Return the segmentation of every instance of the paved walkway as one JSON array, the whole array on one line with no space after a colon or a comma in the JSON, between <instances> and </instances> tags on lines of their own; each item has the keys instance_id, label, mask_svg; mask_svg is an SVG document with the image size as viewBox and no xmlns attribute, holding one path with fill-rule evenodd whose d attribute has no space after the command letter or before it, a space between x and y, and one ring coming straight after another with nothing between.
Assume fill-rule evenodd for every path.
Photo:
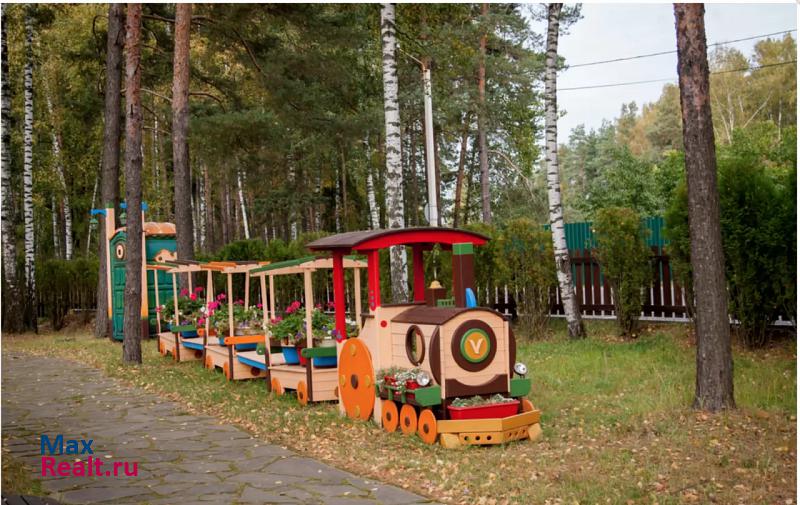
<instances>
[{"instance_id":1,"label":"paved walkway","mask_svg":"<svg viewBox=\"0 0 800 505\"><path fill-rule=\"evenodd\" d=\"M213 417L189 415L177 404L105 377L99 371L62 359L2 353L2 422L3 436L11 453L32 467L46 490L63 503L168 504L299 503L341 505L402 505L426 503L426 499L398 488L356 476L294 453L281 447L263 443L237 427L221 424ZM93 456L104 462L104 468L111 468L114 461L138 462L138 475L110 477L41 477L42 459L40 443L42 433L52 438L61 433L66 439L93 439ZM87 455L55 456L57 462L87 460Z\"/></svg>"}]
</instances>

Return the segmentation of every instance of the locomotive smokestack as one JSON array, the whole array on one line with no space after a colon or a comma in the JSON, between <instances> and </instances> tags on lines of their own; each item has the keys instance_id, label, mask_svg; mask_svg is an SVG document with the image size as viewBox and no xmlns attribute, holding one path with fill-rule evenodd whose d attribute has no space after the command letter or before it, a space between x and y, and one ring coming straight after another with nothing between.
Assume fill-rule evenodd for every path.
<instances>
[{"instance_id":1,"label":"locomotive smokestack","mask_svg":"<svg viewBox=\"0 0 800 505\"><path fill-rule=\"evenodd\" d=\"M473 247L473 243L459 243L453 245L452 254L453 291L456 307L466 307L466 291L468 288L475 292L474 270Z\"/></svg>"}]
</instances>

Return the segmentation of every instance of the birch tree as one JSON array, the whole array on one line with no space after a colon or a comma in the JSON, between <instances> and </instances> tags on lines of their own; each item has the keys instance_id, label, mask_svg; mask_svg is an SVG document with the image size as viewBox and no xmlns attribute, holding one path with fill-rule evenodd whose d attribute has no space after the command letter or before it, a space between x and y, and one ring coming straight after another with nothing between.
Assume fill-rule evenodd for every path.
<instances>
[{"instance_id":1,"label":"birch tree","mask_svg":"<svg viewBox=\"0 0 800 505\"><path fill-rule=\"evenodd\" d=\"M18 332L22 331L22 312L20 304L17 259L16 236L13 194L11 190L11 154L10 150L11 136L11 87L9 83L9 68L7 38L7 20L6 13L8 4L2 4L2 13L4 20L2 24L2 67L1 71L2 75L2 128L1 151L2 159L0 166L2 177L2 233L3 255L3 271L7 293L3 305L3 331Z\"/></svg>"},{"instance_id":2,"label":"birch tree","mask_svg":"<svg viewBox=\"0 0 800 505\"><path fill-rule=\"evenodd\" d=\"M710 103L709 78L703 4L674 4L674 10L678 55L678 70L684 138L691 260L696 309L695 326L697 338L696 365L697 369L694 408L716 411L735 407L733 391L733 366L723 250L720 223L720 204L718 191L714 134Z\"/></svg>"},{"instance_id":3,"label":"birch tree","mask_svg":"<svg viewBox=\"0 0 800 505\"><path fill-rule=\"evenodd\" d=\"M372 172L371 153L369 145L369 134L365 138L364 143L366 155L366 170L367 174L366 183L367 194L369 213L369 220L370 228L374 230L379 228L379 217L375 194L375 187Z\"/></svg>"},{"instance_id":4,"label":"birch tree","mask_svg":"<svg viewBox=\"0 0 800 505\"><path fill-rule=\"evenodd\" d=\"M64 216L64 243L65 259L70 260L73 255L72 232L72 220L69 194L64 173L64 168L61 150L61 137L57 130L57 122L55 116L51 96L50 98L49 87L46 91L46 101L51 122L52 128L51 136L52 138L52 150L54 166L57 178L64 192L63 200ZM56 208L54 204L54 213Z\"/></svg>"},{"instance_id":5,"label":"birch tree","mask_svg":"<svg viewBox=\"0 0 800 505\"><path fill-rule=\"evenodd\" d=\"M397 43L395 21L395 5L390 3L382 4L381 13L382 70L384 94L385 148L386 166L385 183L387 227L391 229L404 227L403 179L401 157L401 130L398 97L398 85L396 51ZM405 248L401 246L391 247L390 256L392 295L395 302L406 301L408 297L407 261Z\"/></svg>"},{"instance_id":6,"label":"birch tree","mask_svg":"<svg viewBox=\"0 0 800 505\"><path fill-rule=\"evenodd\" d=\"M173 68L172 107L173 121L172 130L174 177L174 200L178 258L184 260L194 258L193 218L191 208L191 179L188 138L189 120L189 110L188 106L190 70L189 63L190 31L192 4L176 4L175 31L175 42Z\"/></svg>"},{"instance_id":7,"label":"birch tree","mask_svg":"<svg viewBox=\"0 0 800 505\"><path fill-rule=\"evenodd\" d=\"M24 116L23 139L24 150L23 163L23 208L24 230L24 260L26 291L26 323L36 329L36 318L35 249L33 194L33 80L33 6L29 5L25 9L25 61L23 82L24 90Z\"/></svg>"},{"instance_id":8,"label":"birch tree","mask_svg":"<svg viewBox=\"0 0 800 505\"><path fill-rule=\"evenodd\" d=\"M567 322L569 336L574 339L585 338L585 330L582 322L579 305L572 281L571 264L565 234L558 162L557 125L558 114L557 103L557 51L560 20L563 4L548 4L547 9L548 19L545 66L545 129L547 180L550 224L559 289Z\"/></svg>"},{"instance_id":9,"label":"birch tree","mask_svg":"<svg viewBox=\"0 0 800 505\"><path fill-rule=\"evenodd\" d=\"M242 181L242 177L241 170L237 169L237 189L239 202L240 204L242 219L245 240L250 240L250 234L246 204L244 196ZM293 226L295 224L293 220Z\"/></svg>"},{"instance_id":10,"label":"birch tree","mask_svg":"<svg viewBox=\"0 0 800 505\"><path fill-rule=\"evenodd\" d=\"M110 3L108 11L108 27L105 76L104 125L101 182L101 205L107 208L118 209L121 120L120 116L121 108L121 93L123 45L125 41L125 19L124 4ZM98 273L97 306L95 325L95 337L111 336L107 302L107 266L105 260L109 237L105 237L105 216L100 215L98 230L101 235L98 241L98 255L100 259Z\"/></svg>"}]
</instances>

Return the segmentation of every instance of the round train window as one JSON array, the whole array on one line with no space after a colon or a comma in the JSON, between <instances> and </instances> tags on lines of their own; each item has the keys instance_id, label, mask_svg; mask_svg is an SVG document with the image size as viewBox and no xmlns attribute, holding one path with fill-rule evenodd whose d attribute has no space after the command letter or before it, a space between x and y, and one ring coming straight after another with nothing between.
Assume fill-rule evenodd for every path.
<instances>
[{"instance_id":1,"label":"round train window","mask_svg":"<svg viewBox=\"0 0 800 505\"><path fill-rule=\"evenodd\" d=\"M122 244L117 244L115 250L115 254L117 259L121 260L125 259L125 246Z\"/></svg>"},{"instance_id":2,"label":"round train window","mask_svg":"<svg viewBox=\"0 0 800 505\"><path fill-rule=\"evenodd\" d=\"M411 326L407 332L405 345L408 359L413 365L418 366L423 362L425 355L425 343L422 331L416 326Z\"/></svg>"}]
</instances>

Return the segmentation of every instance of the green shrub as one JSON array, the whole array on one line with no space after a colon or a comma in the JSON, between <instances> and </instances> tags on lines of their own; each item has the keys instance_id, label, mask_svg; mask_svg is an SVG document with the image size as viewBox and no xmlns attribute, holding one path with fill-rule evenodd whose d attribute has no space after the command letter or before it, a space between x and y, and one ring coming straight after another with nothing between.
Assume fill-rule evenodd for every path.
<instances>
[{"instance_id":1,"label":"green shrub","mask_svg":"<svg viewBox=\"0 0 800 505\"><path fill-rule=\"evenodd\" d=\"M646 244L641 218L633 209L612 207L598 211L593 225L597 246L593 251L602 268L603 275L612 287L617 321L622 335L635 336L635 331L643 303L643 290L652 280L651 252Z\"/></svg>"},{"instance_id":2,"label":"green shrub","mask_svg":"<svg viewBox=\"0 0 800 505\"><path fill-rule=\"evenodd\" d=\"M665 213L665 224L664 233L669 242L666 248L669 258L669 263L674 277L683 288L686 302L687 314L690 319L694 319L695 307L692 274L687 199L687 187L684 179L675 190L672 200Z\"/></svg>"},{"instance_id":3,"label":"green shrub","mask_svg":"<svg viewBox=\"0 0 800 505\"><path fill-rule=\"evenodd\" d=\"M556 285L553 250L549 232L545 231L541 226L527 219L516 219L509 222L498 235L494 247L494 262L497 268L496 281L517 289L521 298L517 300L521 323L526 333L534 337L542 336L547 332L550 309L550 292Z\"/></svg>"}]
</instances>

